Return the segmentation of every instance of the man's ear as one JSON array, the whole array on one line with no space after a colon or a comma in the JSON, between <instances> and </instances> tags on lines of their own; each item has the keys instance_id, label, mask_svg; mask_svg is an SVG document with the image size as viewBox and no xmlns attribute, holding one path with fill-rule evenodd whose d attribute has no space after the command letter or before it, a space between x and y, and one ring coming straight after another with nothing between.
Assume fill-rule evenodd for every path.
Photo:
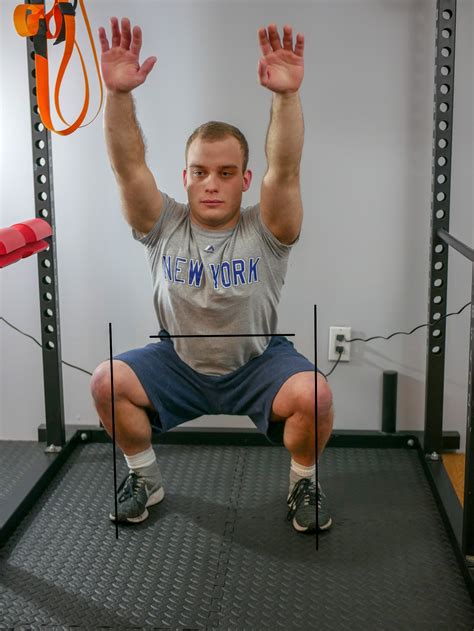
<instances>
[{"instance_id":1,"label":"man's ear","mask_svg":"<svg viewBox=\"0 0 474 631\"><path fill-rule=\"evenodd\" d=\"M243 189L242 187L243 192L246 192L250 187L252 179L253 174L251 170L247 170L244 175L243 178Z\"/></svg>"},{"instance_id":2,"label":"man's ear","mask_svg":"<svg viewBox=\"0 0 474 631\"><path fill-rule=\"evenodd\" d=\"M183 183L185 188L187 188L187 170L185 169L183 169L183 174L182 172L183 179Z\"/></svg>"}]
</instances>

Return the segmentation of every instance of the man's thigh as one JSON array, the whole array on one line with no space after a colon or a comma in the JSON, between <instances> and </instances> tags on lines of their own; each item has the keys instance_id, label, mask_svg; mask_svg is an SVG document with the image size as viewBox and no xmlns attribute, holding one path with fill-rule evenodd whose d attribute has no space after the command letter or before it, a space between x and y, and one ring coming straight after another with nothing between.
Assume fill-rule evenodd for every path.
<instances>
[{"instance_id":1,"label":"man's thigh","mask_svg":"<svg viewBox=\"0 0 474 631\"><path fill-rule=\"evenodd\" d=\"M170 340L163 341L140 348L127 351L116 356L115 359L124 362L135 374L151 405L147 410L151 424L159 432L165 431L204 414L212 414L213 410L209 403L209 397L205 395L205 386L201 377L181 360L177 355Z\"/></svg>"},{"instance_id":2,"label":"man's thigh","mask_svg":"<svg viewBox=\"0 0 474 631\"><path fill-rule=\"evenodd\" d=\"M267 433L272 414L272 408L274 400L278 393L286 382L297 374L307 372L314 375L314 365L305 357L296 350L292 342L283 337L278 336L273 338L263 354L251 360L244 366L234 373L224 378L225 392L225 399L222 412L228 414L247 415L263 433Z\"/></svg>"}]
</instances>

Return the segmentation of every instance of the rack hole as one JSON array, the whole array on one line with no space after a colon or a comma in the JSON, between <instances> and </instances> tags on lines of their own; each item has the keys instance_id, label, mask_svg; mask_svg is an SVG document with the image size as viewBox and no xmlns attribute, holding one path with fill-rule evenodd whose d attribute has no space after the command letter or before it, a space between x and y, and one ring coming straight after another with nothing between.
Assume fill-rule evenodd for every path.
<instances>
[{"instance_id":1,"label":"rack hole","mask_svg":"<svg viewBox=\"0 0 474 631\"><path fill-rule=\"evenodd\" d=\"M438 271L442 270L444 266L442 262L440 261L435 263L434 268L437 272Z\"/></svg>"},{"instance_id":2,"label":"rack hole","mask_svg":"<svg viewBox=\"0 0 474 631\"><path fill-rule=\"evenodd\" d=\"M41 150L45 148L45 142L42 140L38 140L35 144L36 147Z\"/></svg>"},{"instance_id":3,"label":"rack hole","mask_svg":"<svg viewBox=\"0 0 474 631\"><path fill-rule=\"evenodd\" d=\"M442 209L438 209L436 212L436 218L439 219L443 219L445 216L445 211Z\"/></svg>"},{"instance_id":4,"label":"rack hole","mask_svg":"<svg viewBox=\"0 0 474 631\"><path fill-rule=\"evenodd\" d=\"M444 250L444 245L442 244L437 244L434 249L437 254L439 254L443 252Z\"/></svg>"},{"instance_id":5,"label":"rack hole","mask_svg":"<svg viewBox=\"0 0 474 631\"><path fill-rule=\"evenodd\" d=\"M443 174L439 174L437 178L437 182L440 184L444 184L445 183L447 179L445 175Z\"/></svg>"},{"instance_id":6,"label":"rack hole","mask_svg":"<svg viewBox=\"0 0 474 631\"><path fill-rule=\"evenodd\" d=\"M451 49L447 47L445 47L441 49L441 55L446 58L450 56L451 54Z\"/></svg>"},{"instance_id":7,"label":"rack hole","mask_svg":"<svg viewBox=\"0 0 474 631\"><path fill-rule=\"evenodd\" d=\"M441 67L440 70L442 76L448 76L451 72L451 67L446 65L445 65Z\"/></svg>"},{"instance_id":8,"label":"rack hole","mask_svg":"<svg viewBox=\"0 0 474 631\"><path fill-rule=\"evenodd\" d=\"M43 174L37 178L38 183L45 184L47 181L47 177Z\"/></svg>"},{"instance_id":9,"label":"rack hole","mask_svg":"<svg viewBox=\"0 0 474 631\"><path fill-rule=\"evenodd\" d=\"M447 159L443 156L442 156L438 158L438 162L437 160L439 166L445 166L447 163Z\"/></svg>"},{"instance_id":10,"label":"rack hole","mask_svg":"<svg viewBox=\"0 0 474 631\"><path fill-rule=\"evenodd\" d=\"M44 259L41 264L43 266L41 267L48 268L48 270L51 266L51 264L49 260L50 259Z\"/></svg>"},{"instance_id":11,"label":"rack hole","mask_svg":"<svg viewBox=\"0 0 474 631\"><path fill-rule=\"evenodd\" d=\"M47 193L43 191L44 192L39 193L38 197L41 201L45 201L49 198L48 197Z\"/></svg>"},{"instance_id":12,"label":"rack hole","mask_svg":"<svg viewBox=\"0 0 474 631\"><path fill-rule=\"evenodd\" d=\"M44 312L45 317L50 318L51 316L52 318L54 314L53 310L49 309L46 309Z\"/></svg>"},{"instance_id":13,"label":"rack hole","mask_svg":"<svg viewBox=\"0 0 474 631\"><path fill-rule=\"evenodd\" d=\"M41 167L44 167L46 164L46 160L42 157L41 157L36 160L36 164Z\"/></svg>"},{"instance_id":14,"label":"rack hole","mask_svg":"<svg viewBox=\"0 0 474 631\"><path fill-rule=\"evenodd\" d=\"M53 350L55 347L54 343L52 341L48 341L46 344L47 349L49 350Z\"/></svg>"},{"instance_id":15,"label":"rack hole","mask_svg":"<svg viewBox=\"0 0 474 631\"><path fill-rule=\"evenodd\" d=\"M452 14L453 15L451 10L444 10L442 13L442 15L443 19L448 20L452 18Z\"/></svg>"},{"instance_id":16,"label":"rack hole","mask_svg":"<svg viewBox=\"0 0 474 631\"><path fill-rule=\"evenodd\" d=\"M45 292L43 295L43 299L46 301L51 301L53 296L52 295L50 292Z\"/></svg>"},{"instance_id":17,"label":"rack hole","mask_svg":"<svg viewBox=\"0 0 474 631\"><path fill-rule=\"evenodd\" d=\"M441 296L435 296L433 300L433 303L436 304L440 304L444 301L443 300Z\"/></svg>"},{"instance_id":18,"label":"rack hole","mask_svg":"<svg viewBox=\"0 0 474 631\"><path fill-rule=\"evenodd\" d=\"M443 149L447 147L448 143L446 139L442 138L438 141L438 146Z\"/></svg>"},{"instance_id":19,"label":"rack hole","mask_svg":"<svg viewBox=\"0 0 474 631\"><path fill-rule=\"evenodd\" d=\"M52 280L50 276L44 276L42 280L44 284L49 285L52 283Z\"/></svg>"},{"instance_id":20,"label":"rack hole","mask_svg":"<svg viewBox=\"0 0 474 631\"><path fill-rule=\"evenodd\" d=\"M439 346L435 346L433 347L432 348L432 353L437 355L441 353L441 347Z\"/></svg>"},{"instance_id":21,"label":"rack hole","mask_svg":"<svg viewBox=\"0 0 474 631\"><path fill-rule=\"evenodd\" d=\"M438 126L441 131L445 131L447 130L449 126L447 121L443 120L439 122Z\"/></svg>"},{"instance_id":22,"label":"rack hole","mask_svg":"<svg viewBox=\"0 0 474 631\"><path fill-rule=\"evenodd\" d=\"M442 192L439 192L436 197L438 202L444 201L446 198L446 194ZM444 210L443 212L443 217L444 215Z\"/></svg>"},{"instance_id":23,"label":"rack hole","mask_svg":"<svg viewBox=\"0 0 474 631\"><path fill-rule=\"evenodd\" d=\"M443 113L447 113L449 109L449 104L445 102L441 102L439 106L439 110Z\"/></svg>"},{"instance_id":24,"label":"rack hole","mask_svg":"<svg viewBox=\"0 0 474 631\"><path fill-rule=\"evenodd\" d=\"M436 338L440 337L441 335L441 331L440 329L436 329L432 331L432 336Z\"/></svg>"},{"instance_id":25,"label":"rack hole","mask_svg":"<svg viewBox=\"0 0 474 631\"><path fill-rule=\"evenodd\" d=\"M48 210L44 208L40 210L40 213L42 217L47 218L49 214Z\"/></svg>"},{"instance_id":26,"label":"rack hole","mask_svg":"<svg viewBox=\"0 0 474 631\"><path fill-rule=\"evenodd\" d=\"M449 29L443 29L441 33L443 38L447 39L452 36L452 31Z\"/></svg>"}]
</instances>

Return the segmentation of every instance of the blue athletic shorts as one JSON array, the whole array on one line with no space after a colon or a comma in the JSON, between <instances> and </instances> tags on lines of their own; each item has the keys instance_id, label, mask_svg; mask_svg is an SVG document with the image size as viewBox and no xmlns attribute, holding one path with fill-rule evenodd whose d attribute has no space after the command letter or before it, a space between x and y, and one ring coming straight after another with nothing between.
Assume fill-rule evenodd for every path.
<instances>
[{"instance_id":1,"label":"blue athletic shorts","mask_svg":"<svg viewBox=\"0 0 474 631\"><path fill-rule=\"evenodd\" d=\"M261 355L254 358L233 372L219 376L204 375L195 371L179 358L170 338L119 354L113 358L125 362L136 374L155 410L146 409L153 429L158 432L163 432L202 415L224 414L229 415L247 415L262 433L267 434L273 400L283 383L295 373L314 370L314 365L296 350L292 342L283 336L275 336ZM167 331L161 330L160 335L166 335Z\"/></svg>"}]
</instances>

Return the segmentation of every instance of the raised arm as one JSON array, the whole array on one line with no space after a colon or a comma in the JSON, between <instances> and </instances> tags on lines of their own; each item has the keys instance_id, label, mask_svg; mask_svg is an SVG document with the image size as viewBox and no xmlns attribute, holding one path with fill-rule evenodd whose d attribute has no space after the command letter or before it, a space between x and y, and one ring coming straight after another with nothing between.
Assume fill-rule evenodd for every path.
<instances>
[{"instance_id":1,"label":"raised arm","mask_svg":"<svg viewBox=\"0 0 474 631\"><path fill-rule=\"evenodd\" d=\"M145 146L140 128L136 118L132 90L144 82L156 62L156 57L148 57L140 67L139 58L142 41L141 30L138 26L134 27L132 36L129 19L123 18L121 22L121 32L117 18L111 17L112 43L110 48L104 27L98 28L102 54L101 59L102 74L106 88L106 100L104 114L104 132L109 159L120 190L124 215L128 223L139 232L148 233L161 215L163 200L154 178L145 161Z\"/></svg>"},{"instance_id":2,"label":"raised arm","mask_svg":"<svg viewBox=\"0 0 474 631\"><path fill-rule=\"evenodd\" d=\"M298 90L303 80L304 68L303 54L304 48L304 38L302 34L297 34L294 49L293 44L292 27L285 24L282 46L276 25L270 24L267 31L263 28L259 29L259 41L263 57L259 60L258 73L260 84L273 92L271 113L265 148L268 167L262 182L260 202L262 220L272 232L281 242L289 244L295 241L300 233L303 215L300 185L300 167L304 138L304 125L301 104Z\"/></svg>"}]
</instances>

